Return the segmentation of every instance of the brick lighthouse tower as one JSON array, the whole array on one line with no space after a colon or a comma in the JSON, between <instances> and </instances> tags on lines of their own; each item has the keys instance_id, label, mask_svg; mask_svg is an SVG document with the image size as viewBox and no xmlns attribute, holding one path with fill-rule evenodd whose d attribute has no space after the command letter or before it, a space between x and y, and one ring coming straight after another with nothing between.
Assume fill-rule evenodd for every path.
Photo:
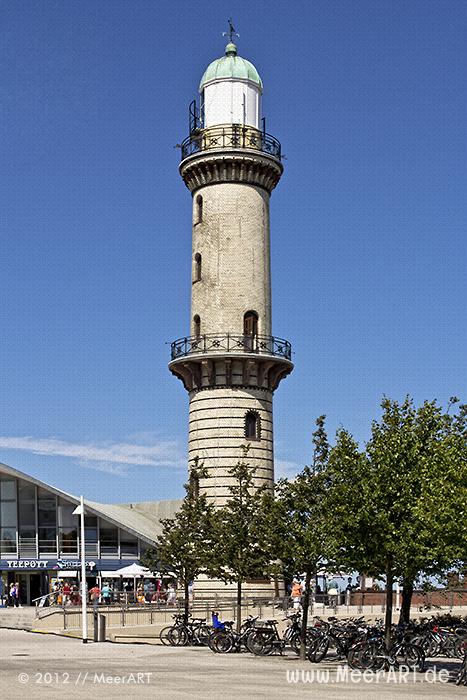
<instances>
[{"instance_id":1,"label":"brick lighthouse tower","mask_svg":"<svg viewBox=\"0 0 467 700\"><path fill-rule=\"evenodd\" d=\"M224 56L212 62L205 71L199 87L200 109L194 101L190 106L190 134L182 143L181 176L193 196L191 329L189 335L172 343L169 370L183 382L189 396L189 459L200 456L210 476L201 480L200 487L216 504L222 504L230 496L228 471L241 457L240 445L250 443L248 461L255 470L256 484L274 484L273 441L273 395L280 382L293 368L290 343L272 335L271 310L269 199L283 172L280 142L265 132L265 121L261 117L262 81L255 67L237 54L232 28Z\"/></svg>"}]
</instances>

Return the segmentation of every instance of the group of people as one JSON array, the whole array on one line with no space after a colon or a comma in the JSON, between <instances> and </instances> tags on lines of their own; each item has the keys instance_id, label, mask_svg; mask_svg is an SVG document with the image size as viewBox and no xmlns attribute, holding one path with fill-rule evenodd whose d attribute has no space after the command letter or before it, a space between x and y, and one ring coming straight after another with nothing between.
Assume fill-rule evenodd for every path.
<instances>
[{"instance_id":1,"label":"group of people","mask_svg":"<svg viewBox=\"0 0 467 700\"><path fill-rule=\"evenodd\" d=\"M164 603L170 606L175 606L177 601L177 595L175 586L171 583L166 588L159 578L155 582L147 580L138 584L136 590L124 585L124 593L126 593L126 602L134 602L142 604L147 603L156 603L160 604ZM109 605L115 601L117 597L113 584L105 581L100 589L97 584L90 588L88 592L90 602L96 607L101 603L105 605ZM65 605L69 602L74 603L73 593L69 592L70 587L66 583L60 588L62 600L62 604Z\"/></svg>"},{"instance_id":2,"label":"group of people","mask_svg":"<svg viewBox=\"0 0 467 700\"><path fill-rule=\"evenodd\" d=\"M290 588L290 598L294 609L300 610L304 591L304 586L300 579L294 578ZM341 596L338 586L336 581L332 580L328 585L327 592L327 604L333 607L337 605ZM345 590L346 597L350 596L350 593L357 587L352 584L352 579L350 576L347 580L347 586ZM313 592L316 596L322 594L321 587L318 585L313 586Z\"/></svg>"},{"instance_id":3,"label":"group of people","mask_svg":"<svg viewBox=\"0 0 467 700\"><path fill-rule=\"evenodd\" d=\"M161 579L157 579L155 582L151 581L147 581L143 584L139 584L136 591L136 597L135 602L140 603L155 603L159 604L164 603L168 605L176 605L177 596L175 587L173 584L169 584L166 589Z\"/></svg>"},{"instance_id":4,"label":"group of people","mask_svg":"<svg viewBox=\"0 0 467 700\"><path fill-rule=\"evenodd\" d=\"M51 599L51 604L66 606L69 605L79 605L81 602L81 597L78 585L71 585L66 581L64 582L56 583L53 588Z\"/></svg>"}]
</instances>

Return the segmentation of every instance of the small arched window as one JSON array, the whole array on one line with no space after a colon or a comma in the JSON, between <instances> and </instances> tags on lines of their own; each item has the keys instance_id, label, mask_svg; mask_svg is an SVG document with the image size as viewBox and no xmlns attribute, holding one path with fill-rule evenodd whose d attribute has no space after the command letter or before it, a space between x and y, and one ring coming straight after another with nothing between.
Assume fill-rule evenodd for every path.
<instances>
[{"instance_id":1,"label":"small arched window","mask_svg":"<svg viewBox=\"0 0 467 700\"><path fill-rule=\"evenodd\" d=\"M249 310L244 315L244 335L251 336L258 336L258 316L257 312Z\"/></svg>"},{"instance_id":2,"label":"small arched window","mask_svg":"<svg viewBox=\"0 0 467 700\"><path fill-rule=\"evenodd\" d=\"M193 318L193 328L194 334L196 337L200 337L201 333L201 321L200 316L196 314Z\"/></svg>"},{"instance_id":3,"label":"small arched window","mask_svg":"<svg viewBox=\"0 0 467 700\"><path fill-rule=\"evenodd\" d=\"M261 421L259 413L256 411L248 411L245 416L245 437L249 440L261 440Z\"/></svg>"},{"instance_id":4,"label":"small arched window","mask_svg":"<svg viewBox=\"0 0 467 700\"><path fill-rule=\"evenodd\" d=\"M200 253L196 253L194 257L194 274L193 281L196 282L201 280L202 257Z\"/></svg>"},{"instance_id":5,"label":"small arched window","mask_svg":"<svg viewBox=\"0 0 467 700\"><path fill-rule=\"evenodd\" d=\"M247 352L253 352L258 349L257 345L258 329L258 314L254 311L250 310L244 314L243 325L244 343L244 347Z\"/></svg>"},{"instance_id":6,"label":"small arched window","mask_svg":"<svg viewBox=\"0 0 467 700\"><path fill-rule=\"evenodd\" d=\"M201 223L203 219L203 198L201 195L197 195L196 200L196 210L195 223Z\"/></svg>"}]
</instances>

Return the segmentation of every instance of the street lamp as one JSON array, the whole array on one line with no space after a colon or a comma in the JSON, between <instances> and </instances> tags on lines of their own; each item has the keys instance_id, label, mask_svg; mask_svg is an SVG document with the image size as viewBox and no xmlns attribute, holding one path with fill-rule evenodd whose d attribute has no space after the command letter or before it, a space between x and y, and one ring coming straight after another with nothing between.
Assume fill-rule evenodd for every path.
<instances>
[{"instance_id":1,"label":"street lamp","mask_svg":"<svg viewBox=\"0 0 467 700\"><path fill-rule=\"evenodd\" d=\"M81 555L81 591L82 613L82 639L83 643L87 643L88 632L87 627L87 602L86 579L85 545L84 508L84 499L82 495L80 498L80 505L73 511L73 515L80 515L80 533Z\"/></svg>"}]
</instances>

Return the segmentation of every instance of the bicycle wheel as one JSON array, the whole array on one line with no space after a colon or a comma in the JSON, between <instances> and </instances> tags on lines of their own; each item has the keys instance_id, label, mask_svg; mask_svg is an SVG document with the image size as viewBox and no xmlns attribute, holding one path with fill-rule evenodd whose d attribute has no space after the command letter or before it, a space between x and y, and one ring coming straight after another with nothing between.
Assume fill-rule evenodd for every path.
<instances>
[{"instance_id":1,"label":"bicycle wheel","mask_svg":"<svg viewBox=\"0 0 467 700\"><path fill-rule=\"evenodd\" d=\"M361 670L360 661L360 657L367 643L365 642L360 642L353 645L349 650L347 659L349 667L354 670Z\"/></svg>"},{"instance_id":2,"label":"bicycle wheel","mask_svg":"<svg viewBox=\"0 0 467 700\"><path fill-rule=\"evenodd\" d=\"M425 664L425 655L422 648L412 643L404 643L397 645L391 649L391 654L396 661L399 667L403 666L412 670L416 670L423 671Z\"/></svg>"},{"instance_id":3,"label":"bicycle wheel","mask_svg":"<svg viewBox=\"0 0 467 700\"><path fill-rule=\"evenodd\" d=\"M456 681L456 685L467 685L467 653L466 653L461 664L457 677Z\"/></svg>"},{"instance_id":4,"label":"bicycle wheel","mask_svg":"<svg viewBox=\"0 0 467 700\"><path fill-rule=\"evenodd\" d=\"M208 641L208 645L211 650L212 651L216 653L215 642L214 644L215 638L221 631L220 629L214 629L209 636Z\"/></svg>"},{"instance_id":5,"label":"bicycle wheel","mask_svg":"<svg viewBox=\"0 0 467 700\"><path fill-rule=\"evenodd\" d=\"M248 638L248 647L251 652L256 655L267 655L271 654L274 648L274 644L275 634L274 630L262 629L256 629Z\"/></svg>"},{"instance_id":6,"label":"bicycle wheel","mask_svg":"<svg viewBox=\"0 0 467 700\"><path fill-rule=\"evenodd\" d=\"M161 631L159 635L159 638L162 643L162 644L167 646L171 645L171 642L169 638L169 633L173 628L172 624L171 626L164 627Z\"/></svg>"},{"instance_id":7,"label":"bicycle wheel","mask_svg":"<svg viewBox=\"0 0 467 700\"><path fill-rule=\"evenodd\" d=\"M300 632L297 632L290 637L289 642L292 651L298 655L300 652L300 647L301 643ZM316 639L322 635L313 631L313 628L308 628L306 635L306 648L309 649L311 645L313 645Z\"/></svg>"},{"instance_id":8,"label":"bicycle wheel","mask_svg":"<svg viewBox=\"0 0 467 700\"><path fill-rule=\"evenodd\" d=\"M243 638L243 643L246 648L250 653L254 653L250 647L250 640L256 632L255 628L252 627L248 632Z\"/></svg>"},{"instance_id":9,"label":"bicycle wheel","mask_svg":"<svg viewBox=\"0 0 467 700\"><path fill-rule=\"evenodd\" d=\"M463 636L465 637L461 637L455 642L454 649L454 653L457 658L463 659L465 654L467 653L467 636Z\"/></svg>"},{"instance_id":10,"label":"bicycle wheel","mask_svg":"<svg viewBox=\"0 0 467 700\"><path fill-rule=\"evenodd\" d=\"M381 670L384 666L386 662L386 657L384 653L384 647L378 642L368 642L364 641L354 645L350 648L348 656L348 664L350 668L357 670Z\"/></svg>"},{"instance_id":11,"label":"bicycle wheel","mask_svg":"<svg viewBox=\"0 0 467 700\"><path fill-rule=\"evenodd\" d=\"M307 656L309 661L313 663L318 663L322 661L325 657L329 647L329 638L323 635L313 640L313 641L308 650Z\"/></svg>"},{"instance_id":12,"label":"bicycle wheel","mask_svg":"<svg viewBox=\"0 0 467 700\"><path fill-rule=\"evenodd\" d=\"M169 643L173 646L183 646L187 644L189 636L187 630L183 627L174 626L168 633Z\"/></svg>"},{"instance_id":13,"label":"bicycle wheel","mask_svg":"<svg viewBox=\"0 0 467 700\"><path fill-rule=\"evenodd\" d=\"M212 628L211 628L206 625L202 625L194 630L194 639L196 643L203 646L207 646L209 641L210 636L212 632Z\"/></svg>"},{"instance_id":14,"label":"bicycle wheel","mask_svg":"<svg viewBox=\"0 0 467 700\"><path fill-rule=\"evenodd\" d=\"M438 655L440 650L439 646L435 640L427 636L423 635L418 635L420 636L415 636L410 639L410 643L414 644L422 649L426 657L433 657Z\"/></svg>"},{"instance_id":15,"label":"bicycle wheel","mask_svg":"<svg viewBox=\"0 0 467 700\"><path fill-rule=\"evenodd\" d=\"M220 630L210 636L209 641L209 647L216 653L227 653L231 651L234 645L234 639L231 633L224 630Z\"/></svg>"}]
</instances>

